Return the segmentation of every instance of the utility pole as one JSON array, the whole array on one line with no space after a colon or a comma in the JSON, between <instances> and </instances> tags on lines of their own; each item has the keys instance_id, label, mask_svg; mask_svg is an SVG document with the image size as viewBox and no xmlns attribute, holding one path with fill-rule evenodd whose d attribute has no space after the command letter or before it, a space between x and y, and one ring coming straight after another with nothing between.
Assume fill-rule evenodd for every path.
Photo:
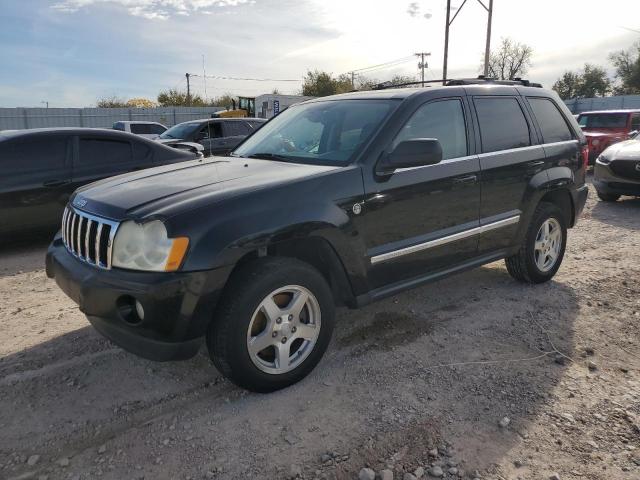
<instances>
[{"instance_id":1,"label":"utility pole","mask_svg":"<svg viewBox=\"0 0 640 480\"><path fill-rule=\"evenodd\" d=\"M446 82L447 77L448 57L449 30L450 24L451 26L450 16L451 0L447 0L446 13L445 37L444 48L443 73L443 86Z\"/></svg>"},{"instance_id":2,"label":"utility pole","mask_svg":"<svg viewBox=\"0 0 640 480\"><path fill-rule=\"evenodd\" d=\"M425 68L428 68L428 64L425 61L425 56L429 56L432 54L429 52L421 52L419 53L415 53L414 55L421 58L421 60L417 67L421 69L421 77L422 87L424 87L424 76Z\"/></svg>"},{"instance_id":3,"label":"utility pole","mask_svg":"<svg viewBox=\"0 0 640 480\"><path fill-rule=\"evenodd\" d=\"M186 97L187 102L187 106L191 106L190 87L190 76L192 76L188 73L186 73L185 76L186 76L187 88L187 99Z\"/></svg>"},{"instance_id":4,"label":"utility pole","mask_svg":"<svg viewBox=\"0 0 640 480\"><path fill-rule=\"evenodd\" d=\"M455 15L450 20L451 0L447 0L444 50L443 73L443 85L446 84L447 77L448 57L449 33L449 28L468 0L463 0L461 5L457 9ZM493 0L489 0L489 8L484 4L482 0L477 0L483 8L487 11L488 15L487 33L485 53L484 71L484 75L488 77L488 70L490 50L491 25L492 21L493 5Z\"/></svg>"},{"instance_id":5,"label":"utility pole","mask_svg":"<svg viewBox=\"0 0 640 480\"><path fill-rule=\"evenodd\" d=\"M352 91L353 90L355 90L355 72L351 71L353 72L350 72L351 78Z\"/></svg>"},{"instance_id":6,"label":"utility pole","mask_svg":"<svg viewBox=\"0 0 640 480\"><path fill-rule=\"evenodd\" d=\"M493 0L489 0L489 6L487 10L488 14L488 18L486 39L486 43L484 63L484 76L487 77L489 76L489 60L490 54L491 34L492 20L493 4Z\"/></svg>"}]
</instances>

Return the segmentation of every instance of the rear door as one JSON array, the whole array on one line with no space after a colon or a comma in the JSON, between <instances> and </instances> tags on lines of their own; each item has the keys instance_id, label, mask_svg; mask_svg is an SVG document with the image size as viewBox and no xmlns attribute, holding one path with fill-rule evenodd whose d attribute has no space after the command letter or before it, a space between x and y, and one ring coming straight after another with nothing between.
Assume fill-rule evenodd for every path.
<instances>
[{"instance_id":1,"label":"rear door","mask_svg":"<svg viewBox=\"0 0 640 480\"><path fill-rule=\"evenodd\" d=\"M243 121L238 120L236 121L232 121L224 122L222 126L223 127L224 145L220 152L226 154L235 148L251 131L250 125Z\"/></svg>"},{"instance_id":2,"label":"rear door","mask_svg":"<svg viewBox=\"0 0 640 480\"><path fill-rule=\"evenodd\" d=\"M533 176L543 171L546 167L544 150L528 117L523 99L518 95L476 95L472 98L478 129L478 138L480 146L480 160L482 195L480 210L480 223L486 230L479 238L479 254L505 249L513 245L526 200L527 188Z\"/></svg>"},{"instance_id":3,"label":"rear door","mask_svg":"<svg viewBox=\"0 0 640 480\"><path fill-rule=\"evenodd\" d=\"M75 152L73 163L73 183L75 188L104 178L135 170L141 167L134 159L132 141L116 137L92 135L81 135L76 138Z\"/></svg>"},{"instance_id":4,"label":"rear door","mask_svg":"<svg viewBox=\"0 0 640 480\"><path fill-rule=\"evenodd\" d=\"M2 172L0 176L0 231L7 232L55 225L60 221L62 212L72 190L71 183L71 155L72 147L69 135L49 134L28 136L0 143L0 168Z\"/></svg>"},{"instance_id":5,"label":"rear door","mask_svg":"<svg viewBox=\"0 0 640 480\"><path fill-rule=\"evenodd\" d=\"M221 121L211 121L204 125L201 129L196 138L199 138L198 142L203 145L205 155L214 155L225 151L225 140L223 137L223 131Z\"/></svg>"}]
</instances>

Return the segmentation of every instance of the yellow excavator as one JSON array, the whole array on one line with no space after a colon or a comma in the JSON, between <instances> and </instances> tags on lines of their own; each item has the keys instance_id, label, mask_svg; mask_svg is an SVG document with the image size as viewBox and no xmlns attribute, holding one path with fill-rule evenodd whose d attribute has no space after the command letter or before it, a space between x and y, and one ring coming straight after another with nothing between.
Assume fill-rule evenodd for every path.
<instances>
[{"instance_id":1,"label":"yellow excavator","mask_svg":"<svg viewBox=\"0 0 640 480\"><path fill-rule=\"evenodd\" d=\"M238 97L237 105L235 99L232 100L232 109L216 112L211 115L215 118L232 118L255 117L255 97Z\"/></svg>"}]
</instances>

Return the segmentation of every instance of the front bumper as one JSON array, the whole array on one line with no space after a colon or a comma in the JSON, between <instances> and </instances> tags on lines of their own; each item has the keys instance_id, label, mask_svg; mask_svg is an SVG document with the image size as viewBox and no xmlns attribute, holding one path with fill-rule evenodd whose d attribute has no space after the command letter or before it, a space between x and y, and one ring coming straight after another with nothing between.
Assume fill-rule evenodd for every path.
<instances>
[{"instance_id":1,"label":"front bumper","mask_svg":"<svg viewBox=\"0 0 640 480\"><path fill-rule=\"evenodd\" d=\"M640 196L640 181L635 180L623 177L615 174L610 167L609 164L604 164L598 161L595 165L594 172L594 177L593 184L597 191L604 194L622 195L635 196Z\"/></svg>"},{"instance_id":2,"label":"front bumper","mask_svg":"<svg viewBox=\"0 0 640 480\"><path fill-rule=\"evenodd\" d=\"M177 360L189 358L197 353L221 292L233 267L225 267L209 271L168 273L160 272L139 272L115 269L104 270L83 262L68 252L58 234L48 249L46 260L46 272L71 299L78 304L80 309L99 332L124 349L142 357L159 361ZM130 307L136 299L144 307L144 318L132 317Z\"/></svg>"}]
</instances>

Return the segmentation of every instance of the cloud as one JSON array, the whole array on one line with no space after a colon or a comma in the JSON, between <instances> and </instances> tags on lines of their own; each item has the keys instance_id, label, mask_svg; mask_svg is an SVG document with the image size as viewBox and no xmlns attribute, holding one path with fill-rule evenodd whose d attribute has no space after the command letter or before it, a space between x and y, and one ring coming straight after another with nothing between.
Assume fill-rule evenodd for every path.
<instances>
[{"instance_id":1,"label":"cloud","mask_svg":"<svg viewBox=\"0 0 640 480\"><path fill-rule=\"evenodd\" d=\"M219 7L235 7L241 5L255 3L255 0L62 0L52 5L51 9L66 13L73 13L97 4L110 4L126 8L131 15L153 20L165 20L175 15L187 16L198 13L211 14L212 8Z\"/></svg>"}]
</instances>

